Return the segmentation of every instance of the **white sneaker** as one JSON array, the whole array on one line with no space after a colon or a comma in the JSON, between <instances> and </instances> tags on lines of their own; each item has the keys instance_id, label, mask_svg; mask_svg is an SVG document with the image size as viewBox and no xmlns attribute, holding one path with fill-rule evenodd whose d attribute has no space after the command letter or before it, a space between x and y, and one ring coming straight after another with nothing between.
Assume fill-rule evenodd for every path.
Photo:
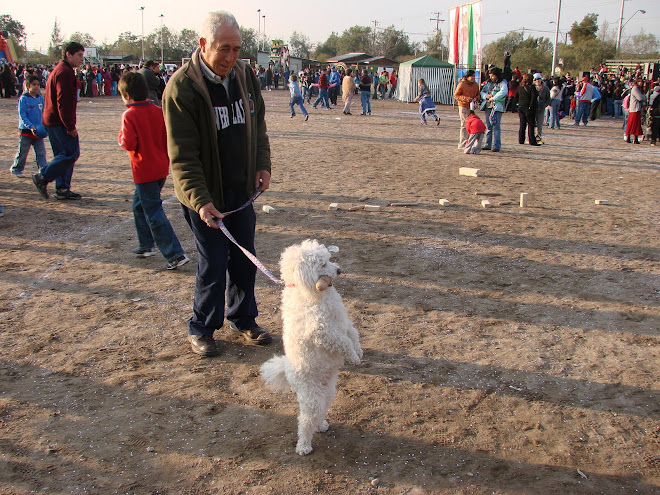
<instances>
[{"instance_id":1,"label":"white sneaker","mask_svg":"<svg viewBox=\"0 0 660 495\"><path fill-rule=\"evenodd\" d=\"M184 254L179 257L167 263L166 268L169 270L173 270L188 263L191 260Z\"/></svg>"},{"instance_id":2,"label":"white sneaker","mask_svg":"<svg viewBox=\"0 0 660 495\"><path fill-rule=\"evenodd\" d=\"M21 171L16 171L18 172L11 171L11 174L18 178L25 178L25 176L23 172Z\"/></svg>"}]
</instances>

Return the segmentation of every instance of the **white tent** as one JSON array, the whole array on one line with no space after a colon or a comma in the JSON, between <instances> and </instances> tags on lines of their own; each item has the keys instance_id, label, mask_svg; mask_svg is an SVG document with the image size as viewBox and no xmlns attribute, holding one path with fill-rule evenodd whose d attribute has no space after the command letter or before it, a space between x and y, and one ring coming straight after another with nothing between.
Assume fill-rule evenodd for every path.
<instances>
[{"instance_id":1,"label":"white tent","mask_svg":"<svg viewBox=\"0 0 660 495\"><path fill-rule=\"evenodd\" d=\"M435 103L445 104L450 105L454 103L453 97L454 85L454 66L429 55L401 63L399 68L397 89L396 94L397 99L404 102L412 102L416 98L418 89L417 84L418 79L424 79Z\"/></svg>"}]
</instances>

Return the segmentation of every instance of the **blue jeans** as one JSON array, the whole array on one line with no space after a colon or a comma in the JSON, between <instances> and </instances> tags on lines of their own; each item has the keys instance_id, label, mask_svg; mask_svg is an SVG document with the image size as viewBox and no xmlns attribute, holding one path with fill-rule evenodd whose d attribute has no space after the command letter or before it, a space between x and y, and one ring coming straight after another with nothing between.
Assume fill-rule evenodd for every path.
<instances>
[{"instance_id":1,"label":"blue jeans","mask_svg":"<svg viewBox=\"0 0 660 495\"><path fill-rule=\"evenodd\" d=\"M111 86L111 95L113 96L117 95L117 90L118 82L116 81L112 81Z\"/></svg>"},{"instance_id":2,"label":"blue jeans","mask_svg":"<svg viewBox=\"0 0 660 495\"><path fill-rule=\"evenodd\" d=\"M227 307L226 317L240 329L248 329L256 326L255 320L258 314L254 291L256 275L256 267L235 245L228 240L221 230L208 227L195 211L182 205L184 216L194 234L198 255L198 261L193 304L193 315L188 321L188 333L192 335L210 335L224 324L225 300ZM255 255L254 240L256 218L253 208L249 206L222 219L225 225L240 245ZM225 212L240 207L248 198L244 195L233 195L225 193Z\"/></svg>"},{"instance_id":3,"label":"blue jeans","mask_svg":"<svg viewBox=\"0 0 660 495\"><path fill-rule=\"evenodd\" d=\"M629 114L629 110L627 110L623 109L623 117L624 119L622 129L625 131L627 127L627 125Z\"/></svg>"},{"instance_id":4,"label":"blue jeans","mask_svg":"<svg viewBox=\"0 0 660 495\"><path fill-rule=\"evenodd\" d=\"M289 104L291 111L291 115L295 115L294 105L298 105L303 115L307 116L309 114L308 113L303 104L303 98L300 96L294 96L293 98L292 96Z\"/></svg>"},{"instance_id":5,"label":"blue jeans","mask_svg":"<svg viewBox=\"0 0 660 495\"><path fill-rule=\"evenodd\" d=\"M606 100L606 105L607 113L612 116L614 115L613 108L613 100L611 97L607 97Z\"/></svg>"},{"instance_id":6,"label":"blue jeans","mask_svg":"<svg viewBox=\"0 0 660 495\"><path fill-rule=\"evenodd\" d=\"M360 94L361 96L362 114L367 115L365 114L371 113L371 108L370 99L371 95L369 91L361 91Z\"/></svg>"},{"instance_id":7,"label":"blue jeans","mask_svg":"<svg viewBox=\"0 0 660 495\"><path fill-rule=\"evenodd\" d=\"M615 100L613 101L614 109L614 113L613 118L618 118L622 116L622 100Z\"/></svg>"},{"instance_id":8,"label":"blue jeans","mask_svg":"<svg viewBox=\"0 0 660 495\"><path fill-rule=\"evenodd\" d=\"M553 129L555 128L560 129L559 108L561 104L561 100L557 99L552 99L550 105L551 105L550 114L550 128Z\"/></svg>"},{"instance_id":9,"label":"blue jeans","mask_svg":"<svg viewBox=\"0 0 660 495\"><path fill-rule=\"evenodd\" d=\"M37 168L41 170L46 164L46 151L44 141L43 139L35 139L25 136L20 136L19 145L19 149L15 157L14 163L10 170L13 173L23 172L27 159L30 148L33 147L35 152Z\"/></svg>"},{"instance_id":10,"label":"blue jeans","mask_svg":"<svg viewBox=\"0 0 660 495\"><path fill-rule=\"evenodd\" d=\"M391 99L395 93L397 86L398 85L391 85L390 90L388 94L388 99Z\"/></svg>"},{"instance_id":11,"label":"blue jeans","mask_svg":"<svg viewBox=\"0 0 660 495\"><path fill-rule=\"evenodd\" d=\"M185 253L168 219L163 210L160 194L166 178L157 181L138 184L135 184L135 191L133 201L133 211L139 246L142 249L152 248L155 244L167 261L173 261Z\"/></svg>"},{"instance_id":12,"label":"blue jeans","mask_svg":"<svg viewBox=\"0 0 660 495\"><path fill-rule=\"evenodd\" d=\"M318 98L314 101L313 107L316 108L319 102L323 100L322 106L325 106L326 108L330 108L329 102L328 91L325 89L319 89L319 94Z\"/></svg>"},{"instance_id":13,"label":"blue jeans","mask_svg":"<svg viewBox=\"0 0 660 495\"><path fill-rule=\"evenodd\" d=\"M579 101L578 104L576 117L575 121L575 125L579 125L581 119L585 126L587 124L591 107L591 102L587 101Z\"/></svg>"},{"instance_id":14,"label":"blue jeans","mask_svg":"<svg viewBox=\"0 0 660 495\"><path fill-rule=\"evenodd\" d=\"M494 110L491 108L485 108L486 116L486 126L487 124L486 143L485 148L500 150L501 146L501 124L502 112L494 112L494 117L495 123L493 124L491 123L490 118L491 114Z\"/></svg>"},{"instance_id":15,"label":"blue jeans","mask_svg":"<svg viewBox=\"0 0 660 495\"><path fill-rule=\"evenodd\" d=\"M79 157L80 153L79 140L78 136L74 137L68 134L65 127L61 126L45 126L51 145L54 156L53 160L41 168L41 174L47 183L55 181L57 190L69 189L73 172L75 162Z\"/></svg>"}]
</instances>

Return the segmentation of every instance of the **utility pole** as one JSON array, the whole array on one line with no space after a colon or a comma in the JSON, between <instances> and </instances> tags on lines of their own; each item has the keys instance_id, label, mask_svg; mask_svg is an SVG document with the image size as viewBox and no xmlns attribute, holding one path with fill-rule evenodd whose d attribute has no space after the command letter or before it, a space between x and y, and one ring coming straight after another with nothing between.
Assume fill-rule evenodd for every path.
<instances>
[{"instance_id":1,"label":"utility pole","mask_svg":"<svg viewBox=\"0 0 660 495\"><path fill-rule=\"evenodd\" d=\"M622 31L622 27L624 11L624 4L625 0L621 0L621 6L618 27L616 46L616 55L618 58L620 47L621 35Z\"/></svg>"},{"instance_id":2,"label":"utility pole","mask_svg":"<svg viewBox=\"0 0 660 495\"><path fill-rule=\"evenodd\" d=\"M555 72L557 61L558 50L557 46L558 44L559 28L561 8L561 0L558 0L558 4L556 24L555 37L554 41L552 62L551 77L554 78L555 76Z\"/></svg>"},{"instance_id":3,"label":"utility pole","mask_svg":"<svg viewBox=\"0 0 660 495\"><path fill-rule=\"evenodd\" d=\"M143 63L145 58L144 45L144 13L145 7L143 6L138 9L141 11L141 23L142 27L141 32L141 44L142 50L141 48L142 56L142 61Z\"/></svg>"},{"instance_id":4,"label":"utility pole","mask_svg":"<svg viewBox=\"0 0 660 495\"><path fill-rule=\"evenodd\" d=\"M261 17L263 17L263 35L264 33L263 49L265 52L266 46L266 18L265 14ZM269 56L270 54L270 50L268 50Z\"/></svg>"},{"instance_id":5,"label":"utility pole","mask_svg":"<svg viewBox=\"0 0 660 495\"><path fill-rule=\"evenodd\" d=\"M261 50L260 49L261 37L261 13L260 15L261 9L257 9L258 15L258 28L257 47L257 51Z\"/></svg>"},{"instance_id":6,"label":"utility pole","mask_svg":"<svg viewBox=\"0 0 660 495\"><path fill-rule=\"evenodd\" d=\"M435 16L435 17L430 19L431 21L435 21L436 23L435 31L436 37L436 41L438 38L440 33L439 24L440 22L444 22L445 20L440 18L440 12L436 11L431 13L436 15ZM434 48L440 48L441 55L441 59L445 58L444 57L444 47L442 43L442 40L440 38L440 46Z\"/></svg>"},{"instance_id":7,"label":"utility pole","mask_svg":"<svg viewBox=\"0 0 660 495\"><path fill-rule=\"evenodd\" d=\"M161 71L164 67L164 59L163 38L163 21L164 15L160 13L161 25L160 35L161 55Z\"/></svg>"},{"instance_id":8,"label":"utility pole","mask_svg":"<svg viewBox=\"0 0 660 495\"><path fill-rule=\"evenodd\" d=\"M373 37L372 46L375 51L376 47L376 30L379 23L377 20L372 20L371 23L372 21L374 25L373 32Z\"/></svg>"}]
</instances>

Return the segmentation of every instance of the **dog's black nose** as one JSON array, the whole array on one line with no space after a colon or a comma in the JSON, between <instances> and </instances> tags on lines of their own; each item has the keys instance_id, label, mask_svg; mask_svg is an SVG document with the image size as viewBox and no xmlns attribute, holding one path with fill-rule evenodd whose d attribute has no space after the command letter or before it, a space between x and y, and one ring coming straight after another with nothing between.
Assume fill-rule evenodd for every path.
<instances>
[{"instance_id":1,"label":"dog's black nose","mask_svg":"<svg viewBox=\"0 0 660 495\"><path fill-rule=\"evenodd\" d=\"M337 275L340 275L342 272L343 271L339 268L337 268Z\"/></svg>"}]
</instances>

